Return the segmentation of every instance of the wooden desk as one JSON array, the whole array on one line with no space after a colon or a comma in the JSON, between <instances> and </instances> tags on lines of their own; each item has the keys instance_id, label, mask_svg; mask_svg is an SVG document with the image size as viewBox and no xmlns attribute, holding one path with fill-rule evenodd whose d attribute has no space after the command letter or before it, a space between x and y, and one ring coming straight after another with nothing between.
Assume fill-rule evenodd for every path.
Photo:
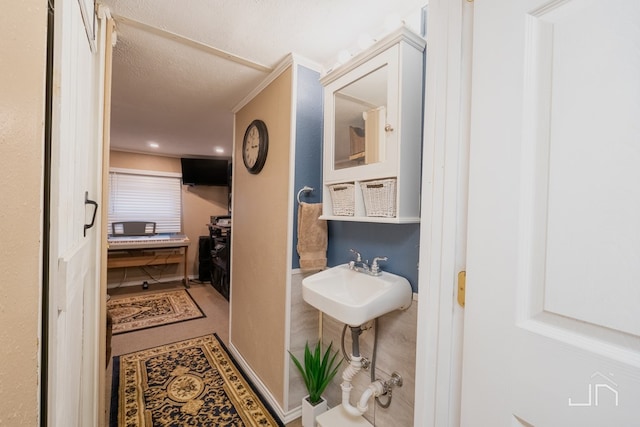
<instances>
[{"instance_id":1,"label":"wooden desk","mask_svg":"<svg viewBox=\"0 0 640 427\"><path fill-rule=\"evenodd\" d=\"M188 273L188 251L189 239L185 237L181 239L152 238L145 239L137 239L133 241L118 239L120 240L109 240L107 268L115 268L140 267L154 265L163 265L184 263L184 271L183 284L188 288L190 287ZM175 253L166 252L169 249L180 250L181 253ZM155 250L161 251L165 249L165 252L155 252Z\"/></svg>"}]
</instances>

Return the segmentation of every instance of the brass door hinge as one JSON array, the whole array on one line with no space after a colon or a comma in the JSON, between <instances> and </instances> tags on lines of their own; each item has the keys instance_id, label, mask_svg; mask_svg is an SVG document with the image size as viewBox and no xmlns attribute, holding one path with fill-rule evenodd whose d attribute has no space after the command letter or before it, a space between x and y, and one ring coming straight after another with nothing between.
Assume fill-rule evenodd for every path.
<instances>
[{"instance_id":1,"label":"brass door hinge","mask_svg":"<svg viewBox=\"0 0 640 427\"><path fill-rule=\"evenodd\" d=\"M466 279L466 271L460 271L458 274L458 291L457 298L458 304L462 307L466 306L465 305L465 301Z\"/></svg>"}]
</instances>

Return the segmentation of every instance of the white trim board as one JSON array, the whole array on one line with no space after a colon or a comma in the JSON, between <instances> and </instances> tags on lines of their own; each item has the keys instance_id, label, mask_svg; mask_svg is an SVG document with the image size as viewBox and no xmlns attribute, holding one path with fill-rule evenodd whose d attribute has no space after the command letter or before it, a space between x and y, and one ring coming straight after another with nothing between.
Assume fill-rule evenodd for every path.
<instances>
[{"instance_id":1,"label":"white trim board","mask_svg":"<svg viewBox=\"0 0 640 427\"><path fill-rule=\"evenodd\" d=\"M267 77L244 98L235 106L231 109L234 115L259 94L271 83L286 70L289 66L302 65L313 70L319 71L320 66L312 61L304 58L297 54L290 53L279 63Z\"/></svg>"},{"instance_id":2,"label":"white trim board","mask_svg":"<svg viewBox=\"0 0 640 427\"><path fill-rule=\"evenodd\" d=\"M231 341L227 347L237 363L241 366L243 372L253 384L258 391L260 395L271 407L279 419L286 424L300 417L301 413L301 406L291 411L284 412L277 402L277 401L243 357Z\"/></svg>"},{"instance_id":3,"label":"white trim board","mask_svg":"<svg viewBox=\"0 0 640 427\"><path fill-rule=\"evenodd\" d=\"M462 331L465 311L457 303L457 273L466 267L466 222L469 144L469 126L471 42L473 3L431 0L428 11L428 56L426 76L426 86L422 190L423 207L421 224L419 289L423 296L419 301L416 355L416 377L414 425L427 427L458 427L460 420L460 398L462 347Z\"/></svg>"}]
</instances>

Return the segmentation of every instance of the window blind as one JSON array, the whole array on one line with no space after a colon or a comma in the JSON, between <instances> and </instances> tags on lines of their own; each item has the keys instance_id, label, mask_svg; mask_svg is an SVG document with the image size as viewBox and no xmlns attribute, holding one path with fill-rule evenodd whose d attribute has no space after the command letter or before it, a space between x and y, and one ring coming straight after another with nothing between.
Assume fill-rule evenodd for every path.
<instances>
[{"instance_id":1,"label":"window blind","mask_svg":"<svg viewBox=\"0 0 640 427\"><path fill-rule=\"evenodd\" d=\"M108 226L111 233L111 223L122 221L149 221L156 222L156 233L181 233L181 178L173 176L160 176L135 173L117 172L112 171L109 175L109 203Z\"/></svg>"}]
</instances>

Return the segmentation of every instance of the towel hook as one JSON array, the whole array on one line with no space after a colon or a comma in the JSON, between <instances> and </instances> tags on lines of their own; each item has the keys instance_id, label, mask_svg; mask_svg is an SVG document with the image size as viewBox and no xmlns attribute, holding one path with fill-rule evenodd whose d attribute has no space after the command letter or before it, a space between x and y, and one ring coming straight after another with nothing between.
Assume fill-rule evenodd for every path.
<instances>
[{"instance_id":1,"label":"towel hook","mask_svg":"<svg viewBox=\"0 0 640 427\"><path fill-rule=\"evenodd\" d=\"M308 186L304 186L303 188L298 191L297 196L297 201L299 205L301 202L300 197L303 192L306 193L310 192L314 190L313 188Z\"/></svg>"}]
</instances>

